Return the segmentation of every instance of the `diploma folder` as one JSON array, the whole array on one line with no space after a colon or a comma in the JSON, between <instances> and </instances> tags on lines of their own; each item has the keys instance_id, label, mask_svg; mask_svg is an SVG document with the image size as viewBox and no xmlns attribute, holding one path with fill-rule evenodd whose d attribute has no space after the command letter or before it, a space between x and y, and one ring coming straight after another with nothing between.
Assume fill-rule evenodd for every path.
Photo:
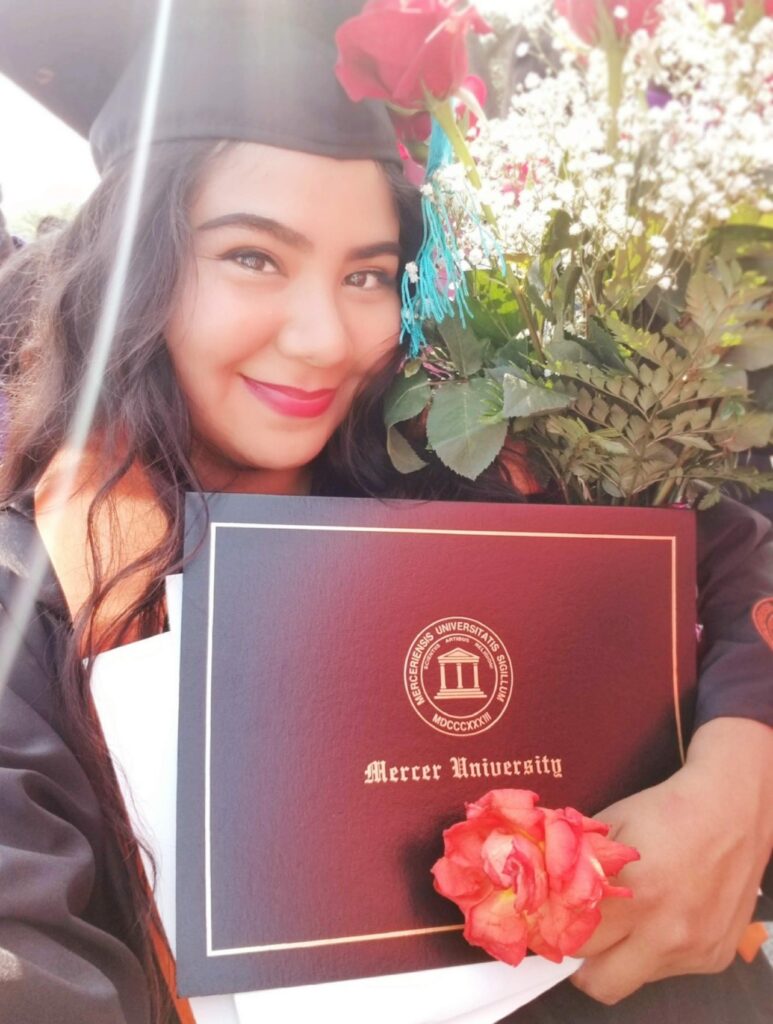
<instances>
[{"instance_id":1,"label":"diploma folder","mask_svg":"<svg viewBox=\"0 0 773 1024\"><path fill-rule=\"evenodd\" d=\"M544 806L575 806L588 815L673 773L681 764L694 706L696 646L695 523L690 511L237 495L190 496L186 516L178 769L177 884L177 969L180 994L207 995L366 977L476 962L487 957L464 942L459 910L433 890L430 868L443 851L442 830L464 817L464 806L494 787L535 790Z\"/></svg>"}]
</instances>

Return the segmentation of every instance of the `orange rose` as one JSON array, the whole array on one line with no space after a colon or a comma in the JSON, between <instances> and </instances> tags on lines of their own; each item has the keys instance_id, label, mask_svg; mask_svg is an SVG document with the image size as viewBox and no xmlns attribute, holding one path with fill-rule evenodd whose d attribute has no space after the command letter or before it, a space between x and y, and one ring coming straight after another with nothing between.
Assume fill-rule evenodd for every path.
<instances>
[{"instance_id":1,"label":"orange rose","mask_svg":"<svg viewBox=\"0 0 773 1024\"><path fill-rule=\"evenodd\" d=\"M529 949L555 962L578 951L601 921L599 902L606 896L632 896L630 889L610 885L609 880L629 862L639 859L638 851L608 839L609 826L588 818L571 808L556 810L537 808L538 796L527 790L494 790L466 807L467 819L444 831L445 855L432 868L436 891L457 903L465 917L464 937L501 961L517 966Z\"/></svg>"}]
</instances>

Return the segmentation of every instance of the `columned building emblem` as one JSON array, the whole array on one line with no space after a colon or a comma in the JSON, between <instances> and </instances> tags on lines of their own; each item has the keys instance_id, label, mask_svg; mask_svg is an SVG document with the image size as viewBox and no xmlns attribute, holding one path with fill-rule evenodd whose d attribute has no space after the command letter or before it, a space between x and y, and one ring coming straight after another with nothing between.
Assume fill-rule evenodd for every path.
<instances>
[{"instance_id":1,"label":"columned building emblem","mask_svg":"<svg viewBox=\"0 0 773 1024\"><path fill-rule=\"evenodd\" d=\"M510 656L500 636L484 623L467 617L448 617L430 623L416 635L409 646L404 665L404 684L406 693L413 709L426 724L435 730L457 737L476 734L487 730L499 721L508 707L513 689L513 670Z\"/></svg>"}]
</instances>

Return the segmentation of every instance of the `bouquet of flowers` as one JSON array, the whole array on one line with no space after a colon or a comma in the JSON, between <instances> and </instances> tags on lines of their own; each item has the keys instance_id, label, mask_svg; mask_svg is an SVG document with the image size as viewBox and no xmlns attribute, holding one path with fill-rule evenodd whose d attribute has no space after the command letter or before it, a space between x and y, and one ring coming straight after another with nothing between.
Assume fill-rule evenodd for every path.
<instances>
[{"instance_id":1,"label":"bouquet of flowers","mask_svg":"<svg viewBox=\"0 0 773 1024\"><path fill-rule=\"evenodd\" d=\"M405 362L384 407L392 461L403 473L420 472L432 458L471 480L499 465L524 493L569 503L658 506L689 501L708 508L727 485L773 490L773 473L759 473L741 457L773 442L773 0L482 0L480 13L463 0L368 0L362 14L340 27L338 77L352 99L385 99L395 119L409 176L421 186L425 241L402 281ZM529 791L495 790L466 806L466 818L444 832L445 852L433 868L436 889L460 905L468 941L513 965L530 949L554 961L578 951L598 924L600 899L632 895L609 881L639 853L610 839L607 827L571 808L543 810ZM470 74L467 47L472 42L498 96L498 117L484 117L485 84Z\"/></svg>"},{"instance_id":2,"label":"bouquet of flowers","mask_svg":"<svg viewBox=\"0 0 773 1024\"><path fill-rule=\"evenodd\" d=\"M392 110L408 156L426 166L422 185L425 243L403 278L403 325L410 352L384 408L390 453L399 470L418 473L431 457L473 480L499 460L524 490L564 502L656 506L694 500L707 508L730 483L756 491L773 488L773 477L744 464L743 453L770 445L773 432L773 1L763 0L537 0L529 4L489 2L491 25L461 0L370 0L362 14L339 29L339 78L353 99L384 98ZM493 52L513 93L505 116L487 120L480 107L481 84L467 76L470 32Z\"/></svg>"}]
</instances>

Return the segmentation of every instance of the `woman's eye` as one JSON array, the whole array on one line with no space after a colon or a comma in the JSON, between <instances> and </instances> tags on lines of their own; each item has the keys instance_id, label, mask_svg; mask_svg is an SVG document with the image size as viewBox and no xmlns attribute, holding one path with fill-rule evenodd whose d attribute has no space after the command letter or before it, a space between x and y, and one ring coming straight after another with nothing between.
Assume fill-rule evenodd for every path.
<instances>
[{"instance_id":1,"label":"woman's eye","mask_svg":"<svg viewBox=\"0 0 773 1024\"><path fill-rule=\"evenodd\" d=\"M372 290L383 287L394 287L396 283L395 277L387 272L379 270L367 270L365 271L359 271L349 275L346 280L348 284L363 290Z\"/></svg>"},{"instance_id":2,"label":"woman's eye","mask_svg":"<svg viewBox=\"0 0 773 1024\"><path fill-rule=\"evenodd\" d=\"M245 268L258 273L267 274L273 274L278 273L278 268L275 262L266 254L262 252L254 250L246 250L227 254L226 259L230 260Z\"/></svg>"}]
</instances>

